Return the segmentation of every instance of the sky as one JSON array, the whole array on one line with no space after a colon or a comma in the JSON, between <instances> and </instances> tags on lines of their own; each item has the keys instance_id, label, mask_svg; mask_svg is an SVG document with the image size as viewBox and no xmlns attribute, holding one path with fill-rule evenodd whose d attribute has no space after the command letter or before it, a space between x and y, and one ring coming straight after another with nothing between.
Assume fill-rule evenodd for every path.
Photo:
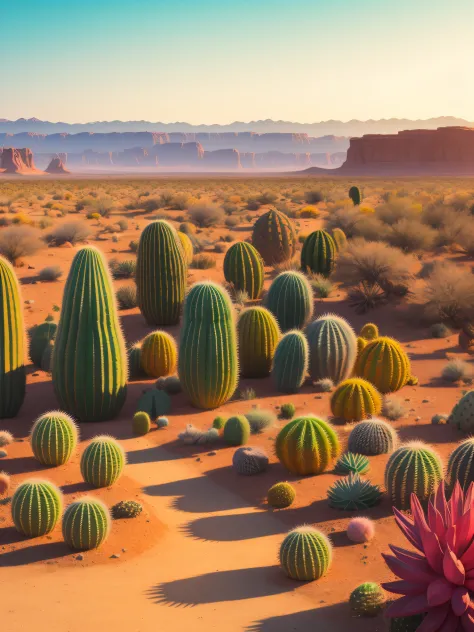
<instances>
[{"instance_id":1,"label":"sky","mask_svg":"<svg viewBox=\"0 0 474 632\"><path fill-rule=\"evenodd\" d=\"M474 120L474 0L134 0L0 0L0 118L34 117L52 121L83 122L102 120L144 120L167 122L184 121L195 124L272 119L306 123L332 119L425 118L448 115Z\"/></svg>"}]
</instances>

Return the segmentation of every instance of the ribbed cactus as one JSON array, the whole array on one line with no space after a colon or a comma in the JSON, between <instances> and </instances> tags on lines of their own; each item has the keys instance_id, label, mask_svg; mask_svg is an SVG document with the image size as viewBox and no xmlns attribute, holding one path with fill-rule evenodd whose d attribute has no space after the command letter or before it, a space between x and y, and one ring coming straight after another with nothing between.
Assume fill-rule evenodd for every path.
<instances>
[{"instance_id":1,"label":"ribbed cactus","mask_svg":"<svg viewBox=\"0 0 474 632\"><path fill-rule=\"evenodd\" d=\"M62 524L62 532L64 540L69 547L75 550L89 550L97 548L105 541L109 533L111 525L110 513L107 507L98 499L86 496L68 506L64 513Z\"/></svg>"},{"instance_id":2,"label":"ribbed cactus","mask_svg":"<svg viewBox=\"0 0 474 632\"><path fill-rule=\"evenodd\" d=\"M107 265L101 251L88 245L77 252L71 265L64 292L61 312L52 359L52 377L55 392L61 408L80 421L107 421L118 415L125 401L127 384L127 358L125 346L115 307L115 298Z\"/></svg>"},{"instance_id":3,"label":"ribbed cactus","mask_svg":"<svg viewBox=\"0 0 474 632\"><path fill-rule=\"evenodd\" d=\"M178 324L180 318L181 310L185 295L187 275L187 266L183 247L175 229L167 222L163 220L151 222L142 232L139 243L136 269L137 301L141 312L149 325L154 326Z\"/></svg>"},{"instance_id":4,"label":"ribbed cactus","mask_svg":"<svg viewBox=\"0 0 474 632\"><path fill-rule=\"evenodd\" d=\"M351 610L357 615L368 617L376 617L383 609L386 602L386 596L385 592L379 584L371 582L366 582L357 587L351 594L349 601Z\"/></svg>"},{"instance_id":5,"label":"ribbed cactus","mask_svg":"<svg viewBox=\"0 0 474 632\"><path fill-rule=\"evenodd\" d=\"M151 427L151 423L150 416L145 412L137 412L134 416L132 422L132 426L134 434L140 436L146 435L150 431Z\"/></svg>"},{"instance_id":6,"label":"ribbed cactus","mask_svg":"<svg viewBox=\"0 0 474 632\"><path fill-rule=\"evenodd\" d=\"M300 389L304 382L308 368L308 361L309 355L308 344L305 336L300 330L294 330L286 333L281 339L277 346L273 360L271 374L277 390L284 393L296 393Z\"/></svg>"},{"instance_id":7,"label":"ribbed cactus","mask_svg":"<svg viewBox=\"0 0 474 632\"><path fill-rule=\"evenodd\" d=\"M38 537L51 532L57 524L62 512L62 496L60 490L53 484L47 481L32 479L20 484L13 495L11 503L11 514L15 527L19 533L29 537Z\"/></svg>"},{"instance_id":8,"label":"ribbed cactus","mask_svg":"<svg viewBox=\"0 0 474 632\"><path fill-rule=\"evenodd\" d=\"M349 436L348 445L349 450L356 453L369 456L392 453L396 446L397 442L397 434L394 428L388 423L382 420L374 418L362 422L354 426Z\"/></svg>"},{"instance_id":9,"label":"ribbed cactus","mask_svg":"<svg viewBox=\"0 0 474 632\"><path fill-rule=\"evenodd\" d=\"M324 420L311 416L296 418L285 425L278 435L276 441L276 454L282 465L295 474L304 475L321 474L340 453L340 445L338 436L332 427Z\"/></svg>"},{"instance_id":10,"label":"ribbed cactus","mask_svg":"<svg viewBox=\"0 0 474 632\"><path fill-rule=\"evenodd\" d=\"M260 216L254 225L252 236L252 243L262 257L266 265L273 265L291 259L294 255L296 251L296 234L291 220L285 215L275 210L269 210L268 212Z\"/></svg>"},{"instance_id":11,"label":"ribbed cactus","mask_svg":"<svg viewBox=\"0 0 474 632\"><path fill-rule=\"evenodd\" d=\"M236 388L238 377L238 363L236 333L231 302L227 292L220 285L210 282L201 282L194 285L186 298L184 310L184 319L180 340L178 370L183 390L193 405L198 408L205 409L217 408L229 400Z\"/></svg>"},{"instance_id":12,"label":"ribbed cactus","mask_svg":"<svg viewBox=\"0 0 474 632\"><path fill-rule=\"evenodd\" d=\"M304 272L310 271L317 274L327 277L330 275L334 267L337 252L336 245L330 234L323 230L316 230L307 237L303 245L301 253L301 267Z\"/></svg>"},{"instance_id":13,"label":"ribbed cactus","mask_svg":"<svg viewBox=\"0 0 474 632\"><path fill-rule=\"evenodd\" d=\"M328 490L327 494L330 506L337 509L348 511L361 511L376 505L381 499L382 493L378 485L374 485L368 480L361 479L359 473L351 473L345 478L336 480Z\"/></svg>"},{"instance_id":14,"label":"ribbed cactus","mask_svg":"<svg viewBox=\"0 0 474 632\"><path fill-rule=\"evenodd\" d=\"M72 418L68 415L60 411L51 411L40 416L33 425L30 438L31 447L34 455L37 460L44 465L58 466L68 462L77 445L78 433L76 426Z\"/></svg>"},{"instance_id":15,"label":"ribbed cactus","mask_svg":"<svg viewBox=\"0 0 474 632\"><path fill-rule=\"evenodd\" d=\"M346 421L360 421L380 413L382 406L382 398L376 388L369 381L359 378L350 378L340 383L331 398L331 410L334 417L340 418Z\"/></svg>"},{"instance_id":16,"label":"ribbed cactus","mask_svg":"<svg viewBox=\"0 0 474 632\"><path fill-rule=\"evenodd\" d=\"M318 318L307 327L306 334L308 340L310 356L309 370L312 381L315 382L328 377L336 384L347 378L351 375L357 355L357 346L356 335L347 321L340 317L332 314L327 314Z\"/></svg>"},{"instance_id":17,"label":"ribbed cactus","mask_svg":"<svg viewBox=\"0 0 474 632\"><path fill-rule=\"evenodd\" d=\"M296 497L296 493L294 488L289 482L280 482L275 484L268 490L267 499L268 504L272 507L280 509L288 507L293 503Z\"/></svg>"},{"instance_id":18,"label":"ribbed cactus","mask_svg":"<svg viewBox=\"0 0 474 632\"><path fill-rule=\"evenodd\" d=\"M47 321L31 329L29 347L29 353L31 360L36 367L41 368L42 357L44 352L50 341L54 341L57 330L57 324L51 321Z\"/></svg>"},{"instance_id":19,"label":"ribbed cactus","mask_svg":"<svg viewBox=\"0 0 474 632\"><path fill-rule=\"evenodd\" d=\"M304 581L312 581L320 579L329 570L332 560L332 546L327 537L323 534L310 526L303 526L290 531L281 544L279 554L279 562L289 578Z\"/></svg>"},{"instance_id":20,"label":"ribbed cactus","mask_svg":"<svg viewBox=\"0 0 474 632\"><path fill-rule=\"evenodd\" d=\"M106 435L102 435L94 438L82 454L80 466L84 481L97 488L108 487L115 483L122 474L126 461L125 453L121 445L112 437Z\"/></svg>"},{"instance_id":21,"label":"ribbed cactus","mask_svg":"<svg viewBox=\"0 0 474 632\"><path fill-rule=\"evenodd\" d=\"M53 353L54 345L53 341L50 341L43 351L41 362L41 369L47 373L51 373L52 369L52 357Z\"/></svg>"},{"instance_id":22,"label":"ribbed cactus","mask_svg":"<svg viewBox=\"0 0 474 632\"><path fill-rule=\"evenodd\" d=\"M24 341L23 314L18 281L11 265L4 258L0 257L0 295L2 299L0 309L0 419L15 417L19 411L24 401L26 380L24 361Z\"/></svg>"},{"instance_id":23,"label":"ribbed cactus","mask_svg":"<svg viewBox=\"0 0 474 632\"><path fill-rule=\"evenodd\" d=\"M437 453L429 446L421 442L414 441L401 446L392 454L386 466L385 473L385 486L391 502L399 510L410 510L410 497L413 492L421 502L427 501L431 495L437 488L443 477L443 468L441 460Z\"/></svg>"},{"instance_id":24,"label":"ribbed cactus","mask_svg":"<svg viewBox=\"0 0 474 632\"><path fill-rule=\"evenodd\" d=\"M453 490L456 482L458 480L463 490L467 492L470 485L474 480L474 437L470 437L459 444L450 455L448 462L446 477L446 483L449 490Z\"/></svg>"},{"instance_id":25,"label":"ribbed cactus","mask_svg":"<svg viewBox=\"0 0 474 632\"><path fill-rule=\"evenodd\" d=\"M371 323L367 323L360 329L359 336L369 342L379 337L379 330L376 324Z\"/></svg>"},{"instance_id":26,"label":"ribbed cactus","mask_svg":"<svg viewBox=\"0 0 474 632\"><path fill-rule=\"evenodd\" d=\"M462 397L453 408L451 413L448 419L448 423L453 426L466 433L474 433L474 390L471 390L466 393Z\"/></svg>"},{"instance_id":27,"label":"ribbed cactus","mask_svg":"<svg viewBox=\"0 0 474 632\"><path fill-rule=\"evenodd\" d=\"M295 271L287 271L280 274L274 279L269 289L265 302L266 306L274 315L282 331L284 332L294 329L300 329L304 327L311 317L313 312L313 293L308 281L304 275Z\"/></svg>"},{"instance_id":28,"label":"ribbed cactus","mask_svg":"<svg viewBox=\"0 0 474 632\"><path fill-rule=\"evenodd\" d=\"M189 236L180 231L177 233L183 249L185 257L185 260L188 265L192 262L194 254L193 244Z\"/></svg>"},{"instance_id":29,"label":"ribbed cactus","mask_svg":"<svg viewBox=\"0 0 474 632\"><path fill-rule=\"evenodd\" d=\"M358 357L363 349L367 346L368 342L366 339L359 336L358 338L357 336L357 357Z\"/></svg>"},{"instance_id":30,"label":"ribbed cactus","mask_svg":"<svg viewBox=\"0 0 474 632\"><path fill-rule=\"evenodd\" d=\"M280 336L280 331L276 320L270 311L260 306L246 308L240 313L237 325L240 368L241 376L248 378L260 378L267 377L270 373L273 359Z\"/></svg>"},{"instance_id":31,"label":"ribbed cactus","mask_svg":"<svg viewBox=\"0 0 474 632\"><path fill-rule=\"evenodd\" d=\"M224 441L229 444L234 446L246 444L250 436L251 431L249 422L244 415L236 415L228 419L224 425L223 434Z\"/></svg>"},{"instance_id":32,"label":"ribbed cactus","mask_svg":"<svg viewBox=\"0 0 474 632\"><path fill-rule=\"evenodd\" d=\"M258 299L262 291L264 280L264 263L258 251L248 242L240 241L232 245L227 252L225 256L223 265L225 278L228 283L232 283L234 289L247 292L248 296L252 300Z\"/></svg>"},{"instance_id":33,"label":"ribbed cactus","mask_svg":"<svg viewBox=\"0 0 474 632\"><path fill-rule=\"evenodd\" d=\"M334 469L337 474L346 475L353 473L364 474L368 472L369 468L369 461L367 457L360 453L355 453L351 451L341 455L336 464Z\"/></svg>"},{"instance_id":34,"label":"ribbed cactus","mask_svg":"<svg viewBox=\"0 0 474 632\"><path fill-rule=\"evenodd\" d=\"M164 391L153 388L146 391L140 398L137 405L137 412L143 412L147 413L152 421L155 421L159 416L168 414L171 408L171 400L169 395Z\"/></svg>"},{"instance_id":35,"label":"ribbed cactus","mask_svg":"<svg viewBox=\"0 0 474 632\"><path fill-rule=\"evenodd\" d=\"M337 227L333 229L332 234L333 239L336 247L337 252L341 251L346 247L347 243L347 238L343 230Z\"/></svg>"},{"instance_id":36,"label":"ribbed cactus","mask_svg":"<svg viewBox=\"0 0 474 632\"><path fill-rule=\"evenodd\" d=\"M261 473L267 469L269 461L268 457L262 449L249 446L239 448L235 451L232 460L233 467L239 474L249 476Z\"/></svg>"},{"instance_id":37,"label":"ribbed cactus","mask_svg":"<svg viewBox=\"0 0 474 632\"><path fill-rule=\"evenodd\" d=\"M361 194L360 189L356 186L352 186L349 190L348 194L354 205L360 205L361 201Z\"/></svg>"},{"instance_id":38,"label":"ribbed cactus","mask_svg":"<svg viewBox=\"0 0 474 632\"><path fill-rule=\"evenodd\" d=\"M129 378L130 380L137 379L146 376L141 364L141 343L135 343L128 348L128 360Z\"/></svg>"},{"instance_id":39,"label":"ribbed cactus","mask_svg":"<svg viewBox=\"0 0 474 632\"><path fill-rule=\"evenodd\" d=\"M409 359L406 353L397 341L388 337L380 337L368 343L358 356L354 370L355 374L364 378L374 384L379 391L384 394L396 391L402 388L407 383L411 376L411 368Z\"/></svg>"},{"instance_id":40,"label":"ribbed cactus","mask_svg":"<svg viewBox=\"0 0 474 632\"><path fill-rule=\"evenodd\" d=\"M171 335L164 331L154 331L146 336L141 347L141 364L143 369L148 376L157 378L171 374L175 371L177 362L177 346L175 340Z\"/></svg>"}]
</instances>

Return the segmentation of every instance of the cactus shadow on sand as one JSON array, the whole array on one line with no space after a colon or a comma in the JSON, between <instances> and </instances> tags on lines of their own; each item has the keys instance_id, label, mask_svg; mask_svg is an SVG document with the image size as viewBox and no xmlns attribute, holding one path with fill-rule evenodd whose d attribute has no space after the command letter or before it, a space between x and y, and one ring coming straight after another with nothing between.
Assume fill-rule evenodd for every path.
<instances>
[{"instance_id":1,"label":"cactus shadow on sand","mask_svg":"<svg viewBox=\"0 0 474 632\"><path fill-rule=\"evenodd\" d=\"M46 542L48 543L35 544L22 548L6 552L0 554L0 567L10 567L27 565L36 562L46 562L56 560L61 557L71 555L71 551L64 542ZM2 536L0 532L0 542L3 542Z\"/></svg>"}]
</instances>

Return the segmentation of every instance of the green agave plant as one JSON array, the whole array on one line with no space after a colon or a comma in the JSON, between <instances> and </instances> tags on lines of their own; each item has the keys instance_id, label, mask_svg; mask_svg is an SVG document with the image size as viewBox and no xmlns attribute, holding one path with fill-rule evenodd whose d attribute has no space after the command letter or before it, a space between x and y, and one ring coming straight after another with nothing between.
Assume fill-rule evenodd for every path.
<instances>
[{"instance_id":1,"label":"green agave plant","mask_svg":"<svg viewBox=\"0 0 474 632\"><path fill-rule=\"evenodd\" d=\"M335 466L336 473L346 475L352 473L364 474L368 472L369 468L369 459L364 455L351 452L345 452L338 460Z\"/></svg>"},{"instance_id":2,"label":"green agave plant","mask_svg":"<svg viewBox=\"0 0 474 632\"><path fill-rule=\"evenodd\" d=\"M381 498L382 494L379 486L372 484L370 481L361 479L358 473L350 473L348 477L336 481L328 490L328 497L330 506L339 509L349 511L365 510L377 504Z\"/></svg>"}]
</instances>

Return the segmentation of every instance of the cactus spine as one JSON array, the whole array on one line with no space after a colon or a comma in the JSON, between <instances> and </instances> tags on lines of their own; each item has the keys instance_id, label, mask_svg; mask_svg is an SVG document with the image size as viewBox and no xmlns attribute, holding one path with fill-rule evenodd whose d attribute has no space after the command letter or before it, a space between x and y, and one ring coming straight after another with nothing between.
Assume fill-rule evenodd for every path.
<instances>
[{"instance_id":1,"label":"cactus spine","mask_svg":"<svg viewBox=\"0 0 474 632\"><path fill-rule=\"evenodd\" d=\"M106 435L102 435L94 438L83 452L80 465L82 474L84 481L97 488L108 487L118 480L123 470L126 460L125 454L121 445L112 437Z\"/></svg>"},{"instance_id":2,"label":"cactus spine","mask_svg":"<svg viewBox=\"0 0 474 632\"><path fill-rule=\"evenodd\" d=\"M189 236L182 232L180 230L177 234L181 243L185 256L185 260L188 265L192 262L194 254L193 244Z\"/></svg>"},{"instance_id":3,"label":"cactus spine","mask_svg":"<svg viewBox=\"0 0 474 632\"><path fill-rule=\"evenodd\" d=\"M151 427L151 423L150 416L145 412L136 412L133 418L132 426L134 434L140 436L146 435L150 431Z\"/></svg>"},{"instance_id":4,"label":"cactus spine","mask_svg":"<svg viewBox=\"0 0 474 632\"><path fill-rule=\"evenodd\" d=\"M100 500L90 497L84 497L68 506L64 513L62 524L62 531L64 540L69 547L75 550L90 550L99 547L106 539L109 533L111 523L109 510Z\"/></svg>"},{"instance_id":5,"label":"cactus spine","mask_svg":"<svg viewBox=\"0 0 474 632\"><path fill-rule=\"evenodd\" d=\"M251 244L242 241L234 244L230 247L225 256L223 265L225 278L228 283L232 283L234 289L246 292L251 300L255 300L260 297L264 281L264 263L259 253Z\"/></svg>"},{"instance_id":6,"label":"cactus spine","mask_svg":"<svg viewBox=\"0 0 474 632\"><path fill-rule=\"evenodd\" d=\"M160 220L151 223L144 230L140 238L138 250L136 272L137 294L137 301L141 312L149 325L154 326L178 324L186 289L187 268L184 251L175 229L167 221Z\"/></svg>"},{"instance_id":7,"label":"cactus spine","mask_svg":"<svg viewBox=\"0 0 474 632\"><path fill-rule=\"evenodd\" d=\"M313 382L328 378L337 384L351 375L357 355L357 340L353 330L346 320L335 315L328 314L318 318L307 327L306 333L309 345L310 358L309 369L310 375Z\"/></svg>"},{"instance_id":8,"label":"cactus spine","mask_svg":"<svg viewBox=\"0 0 474 632\"><path fill-rule=\"evenodd\" d=\"M464 432L472 433L474 430L474 390L471 390L466 393L462 397L453 408L451 413L448 419L448 423Z\"/></svg>"},{"instance_id":9,"label":"cactus spine","mask_svg":"<svg viewBox=\"0 0 474 632\"><path fill-rule=\"evenodd\" d=\"M37 419L32 428L30 439L31 447L34 455L37 460L44 465L58 466L67 463L77 445L78 432L75 424L71 417L60 411L51 411L43 415Z\"/></svg>"},{"instance_id":10,"label":"cactus spine","mask_svg":"<svg viewBox=\"0 0 474 632\"><path fill-rule=\"evenodd\" d=\"M280 509L288 507L293 503L296 497L296 493L294 488L289 482L280 482L275 484L268 490L267 501L270 506Z\"/></svg>"},{"instance_id":11,"label":"cactus spine","mask_svg":"<svg viewBox=\"0 0 474 632\"><path fill-rule=\"evenodd\" d=\"M311 317L313 312L313 293L308 281L304 275L298 272L292 271L287 271L280 274L274 279L269 289L266 299L266 306L275 316L280 327L283 332L293 329L300 329L304 327Z\"/></svg>"},{"instance_id":12,"label":"cactus spine","mask_svg":"<svg viewBox=\"0 0 474 632\"><path fill-rule=\"evenodd\" d=\"M58 488L50 482L32 479L20 484L13 495L11 505L11 514L15 527L19 533L29 537L38 537L51 532L57 524L62 512L62 496Z\"/></svg>"},{"instance_id":13,"label":"cactus spine","mask_svg":"<svg viewBox=\"0 0 474 632\"><path fill-rule=\"evenodd\" d=\"M141 363L141 343L136 343L128 348L128 359L129 379L131 380L140 378L145 376Z\"/></svg>"},{"instance_id":14,"label":"cactus spine","mask_svg":"<svg viewBox=\"0 0 474 632\"><path fill-rule=\"evenodd\" d=\"M273 359L280 336L280 330L272 312L262 307L257 306L248 308L242 311L239 317L237 326L238 334L238 344L241 376L249 378L260 378L267 377L270 373Z\"/></svg>"},{"instance_id":15,"label":"cactus spine","mask_svg":"<svg viewBox=\"0 0 474 632\"><path fill-rule=\"evenodd\" d=\"M26 380L24 361L24 340L23 315L18 281L12 267L4 258L0 257L0 293L1 299L0 322L0 419L15 417L19 411L24 401Z\"/></svg>"},{"instance_id":16,"label":"cactus spine","mask_svg":"<svg viewBox=\"0 0 474 632\"><path fill-rule=\"evenodd\" d=\"M268 212L260 216L254 225L252 237L252 243L262 257L266 265L273 265L290 259L295 255L296 249L296 234L291 220L285 215L275 210L269 210Z\"/></svg>"},{"instance_id":17,"label":"cactus spine","mask_svg":"<svg viewBox=\"0 0 474 632\"><path fill-rule=\"evenodd\" d=\"M308 368L308 356L309 358L308 344L305 336L300 330L294 330L286 333L279 342L275 352L271 374L276 387L279 392L288 393L296 393L301 387L304 382Z\"/></svg>"},{"instance_id":18,"label":"cactus spine","mask_svg":"<svg viewBox=\"0 0 474 632\"><path fill-rule=\"evenodd\" d=\"M383 394L396 391L403 387L409 381L411 374L411 368L408 356L397 341L388 337L380 337L368 343L362 351L357 359L354 371L355 374L371 382Z\"/></svg>"},{"instance_id":19,"label":"cactus spine","mask_svg":"<svg viewBox=\"0 0 474 632\"><path fill-rule=\"evenodd\" d=\"M355 206L360 205L361 201L361 194L360 189L356 186L352 186L349 190L348 194L354 205Z\"/></svg>"},{"instance_id":20,"label":"cactus spine","mask_svg":"<svg viewBox=\"0 0 474 632\"><path fill-rule=\"evenodd\" d=\"M366 582L357 587L350 595L350 605L351 609L355 614L368 617L373 617L378 615L384 608L386 601L386 594L379 584L371 582Z\"/></svg>"},{"instance_id":21,"label":"cactus spine","mask_svg":"<svg viewBox=\"0 0 474 632\"><path fill-rule=\"evenodd\" d=\"M448 461L446 480L447 486L449 490L453 490L456 482L458 480L463 490L467 492L470 485L474 480L474 438L470 437L459 444L451 454Z\"/></svg>"},{"instance_id":22,"label":"cactus spine","mask_svg":"<svg viewBox=\"0 0 474 632\"><path fill-rule=\"evenodd\" d=\"M61 314L52 356L52 374L54 389L61 407L80 421L104 421L112 419L120 412L126 397L127 369L127 358L125 346L116 311L114 294L110 277L103 255L95 248L88 246L78 251L73 260L64 291Z\"/></svg>"},{"instance_id":23,"label":"cactus spine","mask_svg":"<svg viewBox=\"0 0 474 632\"><path fill-rule=\"evenodd\" d=\"M165 331L155 331L146 336L142 344L141 351L141 365L143 369L148 376L157 378L169 375L175 371L177 362L177 346L173 337Z\"/></svg>"},{"instance_id":24,"label":"cactus spine","mask_svg":"<svg viewBox=\"0 0 474 632\"><path fill-rule=\"evenodd\" d=\"M323 230L316 230L307 237L303 245L301 253L301 267L304 272L308 271L328 277L331 273L334 267L337 250L334 240L329 233Z\"/></svg>"},{"instance_id":25,"label":"cactus spine","mask_svg":"<svg viewBox=\"0 0 474 632\"><path fill-rule=\"evenodd\" d=\"M343 230L339 228L335 228L332 232L332 236L338 253L344 249L346 247L347 243L347 238Z\"/></svg>"},{"instance_id":26,"label":"cactus spine","mask_svg":"<svg viewBox=\"0 0 474 632\"><path fill-rule=\"evenodd\" d=\"M367 323L362 327L360 331L359 336L369 342L379 337L379 330L376 324L371 323Z\"/></svg>"},{"instance_id":27,"label":"cactus spine","mask_svg":"<svg viewBox=\"0 0 474 632\"><path fill-rule=\"evenodd\" d=\"M237 386L238 372L237 342L231 301L226 291L220 286L211 282L203 282L194 284L187 296L184 309L184 320L180 342L178 370L182 388L193 405L202 409L212 409L221 406L232 396Z\"/></svg>"},{"instance_id":28,"label":"cactus spine","mask_svg":"<svg viewBox=\"0 0 474 632\"><path fill-rule=\"evenodd\" d=\"M223 431L223 437L226 442L227 443L234 446L243 445L247 443L250 435L250 425L246 417L242 415L237 415L229 418L225 423Z\"/></svg>"},{"instance_id":29,"label":"cactus spine","mask_svg":"<svg viewBox=\"0 0 474 632\"><path fill-rule=\"evenodd\" d=\"M376 388L372 384L365 380L358 378L351 378L342 382L334 392L331 398L331 409L334 416L349 421L360 421L380 413L382 406L382 399Z\"/></svg>"},{"instance_id":30,"label":"cactus spine","mask_svg":"<svg viewBox=\"0 0 474 632\"><path fill-rule=\"evenodd\" d=\"M279 556L280 563L289 578L304 581L315 581L327 573L332 561L332 547L329 541L325 535L309 526L303 526L290 531L283 541L280 547Z\"/></svg>"},{"instance_id":31,"label":"cactus spine","mask_svg":"<svg viewBox=\"0 0 474 632\"><path fill-rule=\"evenodd\" d=\"M35 327L31 332L29 349L29 353L31 360L36 367L41 368L42 357L44 352L50 341L54 341L57 329L57 324L53 322L47 321Z\"/></svg>"},{"instance_id":32,"label":"cactus spine","mask_svg":"<svg viewBox=\"0 0 474 632\"><path fill-rule=\"evenodd\" d=\"M369 419L358 424L354 427L350 434L348 442L348 449L352 452L363 455L372 456L392 453L397 443L397 434L393 427L385 421L378 419Z\"/></svg>"}]
</instances>

